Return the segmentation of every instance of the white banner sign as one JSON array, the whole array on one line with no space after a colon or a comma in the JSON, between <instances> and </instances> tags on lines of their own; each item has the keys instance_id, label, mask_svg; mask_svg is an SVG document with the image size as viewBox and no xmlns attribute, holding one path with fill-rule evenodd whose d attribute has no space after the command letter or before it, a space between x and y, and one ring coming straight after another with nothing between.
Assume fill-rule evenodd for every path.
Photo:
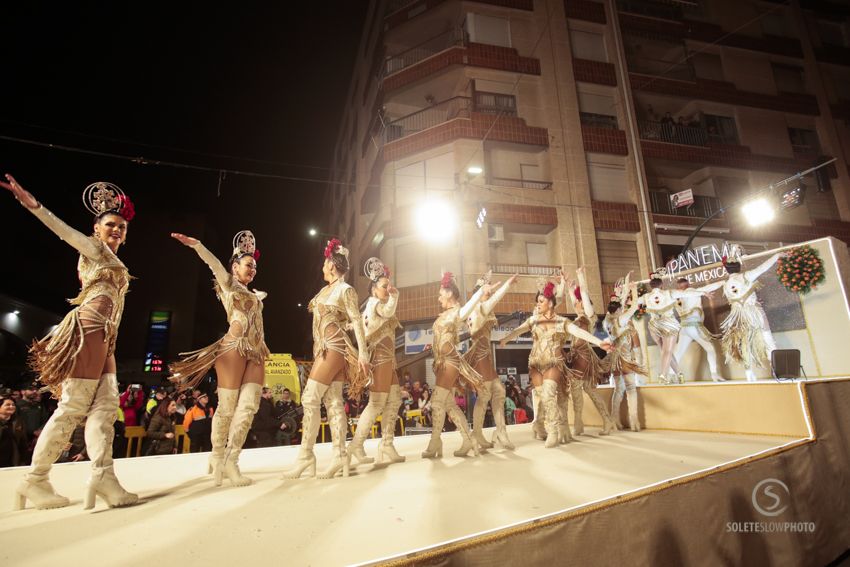
<instances>
[{"instance_id":1,"label":"white banner sign","mask_svg":"<svg viewBox=\"0 0 850 567\"><path fill-rule=\"evenodd\" d=\"M696 269L700 267L718 263L722 261L723 256L728 256L731 246L728 242L724 242L722 246L711 244L688 250L684 253L669 261L666 266L670 275L674 277L681 272ZM685 276L691 284L709 283L726 275L726 269L721 265L706 270L690 273Z\"/></svg>"},{"instance_id":2,"label":"white banner sign","mask_svg":"<svg viewBox=\"0 0 850 567\"><path fill-rule=\"evenodd\" d=\"M425 324L406 326L404 330L405 355L415 354L423 352L427 346L433 344L433 334L432 325Z\"/></svg>"},{"instance_id":3,"label":"white banner sign","mask_svg":"<svg viewBox=\"0 0 850 567\"><path fill-rule=\"evenodd\" d=\"M694 197L692 189L687 189L687 190L679 192L672 194L670 198L672 207L677 208L688 206L694 204Z\"/></svg>"}]
</instances>

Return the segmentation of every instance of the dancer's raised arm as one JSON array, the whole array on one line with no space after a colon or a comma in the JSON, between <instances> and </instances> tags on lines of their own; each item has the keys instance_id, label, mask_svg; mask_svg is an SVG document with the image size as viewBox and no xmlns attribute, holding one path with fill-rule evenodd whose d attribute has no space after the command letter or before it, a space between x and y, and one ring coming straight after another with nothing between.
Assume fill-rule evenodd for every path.
<instances>
[{"instance_id":1,"label":"dancer's raised arm","mask_svg":"<svg viewBox=\"0 0 850 567\"><path fill-rule=\"evenodd\" d=\"M10 191L17 200L61 239L73 247L81 254L89 258L96 259L101 253L102 249L90 238L66 224L35 199L33 195L25 190L11 175L6 174L7 183L0 181L0 186Z\"/></svg>"},{"instance_id":2,"label":"dancer's raised arm","mask_svg":"<svg viewBox=\"0 0 850 567\"><path fill-rule=\"evenodd\" d=\"M466 304L460 307L458 314L459 320L465 321L469 316L472 311L479 303L486 289L492 289L493 285L485 285L480 288L473 295Z\"/></svg>"},{"instance_id":3,"label":"dancer's raised arm","mask_svg":"<svg viewBox=\"0 0 850 567\"><path fill-rule=\"evenodd\" d=\"M385 304L379 302L375 309L378 315L386 319L392 318L395 314L398 302L399 294L399 290L388 284L387 291L389 295Z\"/></svg>"},{"instance_id":4,"label":"dancer's raised arm","mask_svg":"<svg viewBox=\"0 0 850 567\"><path fill-rule=\"evenodd\" d=\"M209 267L219 285L223 288L227 287L229 282L230 274L217 257L208 250L198 239L179 233L171 233L172 238L195 250L198 255Z\"/></svg>"},{"instance_id":5,"label":"dancer's raised arm","mask_svg":"<svg viewBox=\"0 0 850 567\"><path fill-rule=\"evenodd\" d=\"M755 268L746 272L745 275L749 281L754 281L771 268L778 260L781 255L780 253L776 253L769 258L764 262Z\"/></svg>"},{"instance_id":6,"label":"dancer's raised arm","mask_svg":"<svg viewBox=\"0 0 850 567\"><path fill-rule=\"evenodd\" d=\"M572 323L567 321L565 325L565 328L567 332L575 337L583 340L605 350L607 353L614 349L612 343L608 340L603 341L592 334L584 330Z\"/></svg>"},{"instance_id":7,"label":"dancer's raised arm","mask_svg":"<svg viewBox=\"0 0 850 567\"><path fill-rule=\"evenodd\" d=\"M515 282L519 274L515 274L497 288L495 292L492 293L489 299L481 303L481 310L484 315L489 315L495 308L495 307L504 296L508 290Z\"/></svg>"},{"instance_id":8,"label":"dancer's raised arm","mask_svg":"<svg viewBox=\"0 0 850 567\"><path fill-rule=\"evenodd\" d=\"M536 321L537 315L534 314L500 341L500 346L503 347L509 342L530 331Z\"/></svg>"},{"instance_id":9,"label":"dancer's raised arm","mask_svg":"<svg viewBox=\"0 0 850 567\"><path fill-rule=\"evenodd\" d=\"M577 268L576 274L578 282L578 288L584 310L586 316L591 319L596 315L590 298L587 294L587 288L586 275L584 267Z\"/></svg>"}]
</instances>

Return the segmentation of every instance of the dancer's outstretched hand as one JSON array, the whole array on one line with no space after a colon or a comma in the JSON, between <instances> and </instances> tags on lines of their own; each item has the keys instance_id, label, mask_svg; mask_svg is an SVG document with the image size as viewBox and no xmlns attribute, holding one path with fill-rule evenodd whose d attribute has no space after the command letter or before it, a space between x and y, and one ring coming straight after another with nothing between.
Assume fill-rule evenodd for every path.
<instances>
[{"instance_id":1,"label":"dancer's outstretched hand","mask_svg":"<svg viewBox=\"0 0 850 567\"><path fill-rule=\"evenodd\" d=\"M198 244L199 240L195 238L187 236L183 234L179 233L171 233L171 237L177 240L183 244L190 247Z\"/></svg>"},{"instance_id":2,"label":"dancer's outstretched hand","mask_svg":"<svg viewBox=\"0 0 850 567\"><path fill-rule=\"evenodd\" d=\"M614 347L612 343L609 339L605 339L600 345L600 348L607 352L610 352L614 350Z\"/></svg>"},{"instance_id":3,"label":"dancer's outstretched hand","mask_svg":"<svg viewBox=\"0 0 850 567\"><path fill-rule=\"evenodd\" d=\"M387 290L389 294L394 294L398 293L398 289L393 286L391 285L393 284L388 284Z\"/></svg>"},{"instance_id":4,"label":"dancer's outstretched hand","mask_svg":"<svg viewBox=\"0 0 850 567\"><path fill-rule=\"evenodd\" d=\"M368 362L364 361L360 361L359 366L361 371L364 375L368 375L371 373L372 365Z\"/></svg>"},{"instance_id":5,"label":"dancer's outstretched hand","mask_svg":"<svg viewBox=\"0 0 850 567\"><path fill-rule=\"evenodd\" d=\"M511 286L515 284L518 278L519 273L516 273L510 277L506 282L505 285L507 286Z\"/></svg>"},{"instance_id":6,"label":"dancer's outstretched hand","mask_svg":"<svg viewBox=\"0 0 850 567\"><path fill-rule=\"evenodd\" d=\"M39 202L15 180L13 176L9 174L5 174L6 182L0 181L0 186L10 191L16 199L29 208L39 208Z\"/></svg>"}]
</instances>

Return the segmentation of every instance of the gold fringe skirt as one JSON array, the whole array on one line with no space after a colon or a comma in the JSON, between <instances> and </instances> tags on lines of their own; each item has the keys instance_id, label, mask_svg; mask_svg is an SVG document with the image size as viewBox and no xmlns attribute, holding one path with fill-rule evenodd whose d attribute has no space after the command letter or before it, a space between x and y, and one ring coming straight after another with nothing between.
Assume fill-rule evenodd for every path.
<instances>
[{"instance_id":1,"label":"gold fringe skirt","mask_svg":"<svg viewBox=\"0 0 850 567\"><path fill-rule=\"evenodd\" d=\"M491 356L491 347L489 337L489 333L472 337L472 343L470 349L462 357L473 367L477 366L481 361L489 359Z\"/></svg>"},{"instance_id":2,"label":"gold fringe skirt","mask_svg":"<svg viewBox=\"0 0 850 567\"><path fill-rule=\"evenodd\" d=\"M639 374L645 376L649 375L647 369L638 363L634 358L632 338L631 333L625 333L617 338L614 343L614 348L601 362L602 371L603 375L613 374L617 376L629 374Z\"/></svg>"},{"instance_id":3,"label":"gold fringe skirt","mask_svg":"<svg viewBox=\"0 0 850 567\"><path fill-rule=\"evenodd\" d=\"M681 327L679 321L671 316L660 316L650 315L649 330L652 335L661 337L678 336Z\"/></svg>"},{"instance_id":4,"label":"gold fringe skirt","mask_svg":"<svg viewBox=\"0 0 850 567\"><path fill-rule=\"evenodd\" d=\"M314 344L314 361L325 357L328 351L336 352L342 355L345 363L343 367L346 381L349 385L348 396L356 399L371 384L372 378L371 372L365 373L361 371L359 363L359 354L357 348L353 344L348 334L341 328L335 324L326 327L326 332L330 331L329 336L324 337Z\"/></svg>"},{"instance_id":5,"label":"gold fringe skirt","mask_svg":"<svg viewBox=\"0 0 850 567\"><path fill-rule=\"evenodd\" d=\"M593 386L597 386L604 371L603 362L599 358L589 343L583 341L577 346L574 341L573 347L571 349L567 361L569 372L568 377L570 380L587 381Z\"/></svg>"},{"instance_id":6,"label":"gold fringe skirt","mask_svg":"<svg viewBox=\"0 0 850 567\"><path fill-rule=\"evenodd\" d=\"M271 353L263 341L255 349L250 345L246 337L235 338L228 334L205 348L179 354L183 359L169 365L170 376L169 380L178 385L182 389L196 387L214 365L217 359L225 354L234 350L238 351L239 355L262 366Z\"/></svg>"},{"instance_id":7,"label":"gold fringe skirt","mask_svg":"<svg viewBox=\"0 0 850 567\"><path fill-rule=\"evenodd\" d=\"M760 305L747 305L742 302L732 302L730 313L720 325L723 332L721 344L727 363L734 361L740 363L746 368L750 368L752 362L765 368L769 368L769 355L767 345L762 334L765 328L765 315Z\"/></svg>"},{"instance_id":8,"label":"gold fringe skirt","mask_svg":"<svg viewBox=\"0 0 850 567\"><path fill-rule=\"evenodd\" d=\"M42 339L33 341L29 350L28 363L31 369L39 375L39 380L56 396L60 395L62 382L71 376L77 356L82 350L86 335L102 330L104 331L104 342L108 343L107 357L114 353L118 330L111 320L92 308L86 309L84 304L71 310L54 330Z\"/></svg>"},{"instance_id":9,"label":"gold fringe skirt","mask_svg":"<svg viewBox=\"0 0 850 567\"><path fill-rule=\"evenodd\" d=\"M469 363L465 358L460 356L456 349L452 348L448 354L442 355L435 352L434 355L433 372L437 375L443 372L447 366L453 368L458 371L460 381L478 391L484 382L483 378Z\"/></svg>"}]
</instances>

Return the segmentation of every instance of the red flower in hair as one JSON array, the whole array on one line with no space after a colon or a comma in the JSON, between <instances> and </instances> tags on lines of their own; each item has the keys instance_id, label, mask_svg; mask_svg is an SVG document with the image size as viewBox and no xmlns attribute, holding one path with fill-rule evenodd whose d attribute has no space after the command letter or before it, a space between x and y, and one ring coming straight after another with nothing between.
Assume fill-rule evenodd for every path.
<instances>
[{"instance_id":1,"label":"red flower in hair","mask_svg":"<svg viewBox=\"0 0 850 567\"><path fill-rule=\"evenodd\" d=\"M554 294L555 284L552 282L547 282L543 290L543 294L547 299L554 300Z\"/></svg>"},{"instance_id":2,"label":"red flower in hair","mask_svg":"<svg viewBox=\"0 0 850 567\"><path fill-rule=\"evenodd\" d=\"M721 259L721 262L724 267L727 265L727 256L725 255L723 255Z\"/></svg>"},{"instance_id":3,"label":"red flower in hair","mask_svg":"<svg viewBox=\"0 0 850 567\"><path fill-rule=\"evenodd\" d=\"M452 282L454 278L454 275L450 272L445 272L442 277L441 282L441 287L444 288L448 288Z\"/></svg>"},{"instance_id":4,"label":"red flower in hair","mask_svg":"<svg viewBox=\"0 0 850 567\"><path fill-rule=\"evenodd\" d=\"M384 277L385 277L389 279L391 274L391 272L388 266L384 265L383 267L383 271Z\"/></svg>"},{"instance_id":5,"label":"red flower in hair","mask_svg":"<svg viewBox=\"0 0 850 567\"><path fill-rule=\"evenodd\" d=\"M575 287L577 288L574 288L574 295L577 301L578 300L582 300L581 293L581 291L579 287Z\"/></svg>"},{"instance_id":6,"label":"red flower in hair","mask_svg":"<svg viewBox=\"0 0 850 567\"><path fill-rule=\"evenodd\" d=\"M118 198L119 202L119 206L118 210L120 215L128 222L132 221L135 215L135 208L133 203L129 197L125 195L119 195Z\"/></svg>"},{"instance_id":7,"label":"red flower in hair","mask_svg":"<svg viewBox=\"0 0 850 567\"><path fill-rule=\"evenodd\" d=\"M260 257L260 250L256 248L252 256L256 260L254 261L258 261Z\"/></svg>"},{"instance_id":8,"label":"red flower in hair","mask_svg":"<svg viewBox=\"0 0 850 567\"><path fill-rule=\"evenodd\" d=\"M324 257L329 259L339 246L341 246L341 242L338 238L333 238L328 242L324 252Z\"/></svg>"}]
</instances>

